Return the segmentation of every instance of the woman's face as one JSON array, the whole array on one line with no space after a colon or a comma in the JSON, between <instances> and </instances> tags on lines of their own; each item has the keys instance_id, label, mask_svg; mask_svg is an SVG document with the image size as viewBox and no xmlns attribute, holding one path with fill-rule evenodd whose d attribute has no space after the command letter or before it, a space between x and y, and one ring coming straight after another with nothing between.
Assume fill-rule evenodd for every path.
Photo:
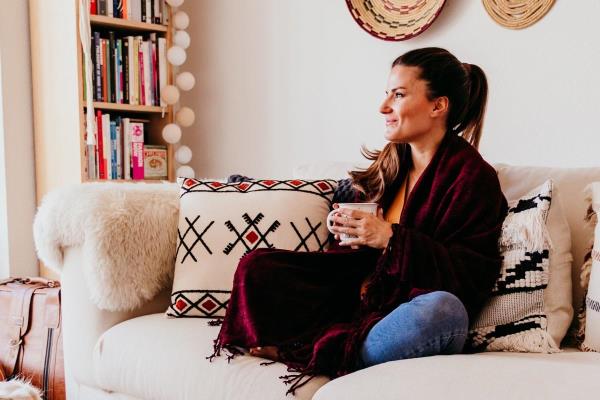
<instances>
[{"instance_id":1,"label":"woman's face","mask_svg":"<svg viewBox=\"0 0 600 400\"><path fill-rule=\"evenodd\" d=\"M408 143L417 141L431 131L434 121L435 100L430 101L427 97L427 82L419 78L421 68L399 65L392 68L389 76L386 93L386 97L380 108L380 112L385 116L386 123L385 138L389 141L396 143Z\"/></svg>"}]
</instances>

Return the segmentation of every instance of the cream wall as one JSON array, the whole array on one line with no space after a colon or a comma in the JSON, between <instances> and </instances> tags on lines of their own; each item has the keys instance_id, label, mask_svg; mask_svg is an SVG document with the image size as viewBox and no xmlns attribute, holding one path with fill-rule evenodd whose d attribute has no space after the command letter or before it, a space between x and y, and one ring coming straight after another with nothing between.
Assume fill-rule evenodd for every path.
<instances>
[{"instance_id":1,"label":"cream wall","mask_svg":"<svg viewBox=\"0 0 600 400\"><path fill-rule=\"evenodd\" d=\"M184 131L183 143L192 147L194 158L191 163L199 176L222 176L236 171L252 175L290 176L293 166L305 162L360 159L359 148L362 143L372 147L383 145L383 120L377 111L384 92L389 66L395 57L414 47L439 46L449 49L463 61L479 64L488 74L490 93L487 118L481 151L492 162L562 166L587 166L599 164L594 157L600 142L596 121L600 108L597 93L600 88L600 26L597 22L600 11L598 0L557 1L545 18L533 26L521 31L512 31L496 25L486 13L480 0L448 0L443 12L431 28L421 35L406 42L386 42L372 37L360 29L351 17L343 0L218 0L187 0L182 7L190 16L189 32L193 40L183 69L195 73L197 84L192 92L183 95L182 103L196 110L196 124Z\"/></svg>"},{"instance_id":2,"label":"cream wall","mask_svg":"<svg viewBox=\"0 0 600 400\"><path fill-rule=\"evenodd\" d=\"M31 82L31 69L29 39L28 5L26 0L0 0L0 86L1 93L0 98L0 153L0 278L8 276L34 276L38 274L38 269L32 237L32 224L35 211L35 194Z\"/></svg>"}]
</instances>

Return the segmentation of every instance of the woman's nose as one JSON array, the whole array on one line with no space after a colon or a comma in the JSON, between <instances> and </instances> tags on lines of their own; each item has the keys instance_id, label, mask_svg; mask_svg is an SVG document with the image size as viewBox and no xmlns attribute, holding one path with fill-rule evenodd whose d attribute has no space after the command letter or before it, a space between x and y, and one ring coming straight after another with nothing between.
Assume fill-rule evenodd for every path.
<instances>
[{"instance_id":1,"label":"woman's nose","mask_svg":"<svg viewBox=\"0 0 600 400\"><path fill-rule=\"evenodd\" d=\"M388 99L384 100L379 109L380 113L385 114L392 112L392 108L390 107L388 103Z\"/></svg>"}]
</instances>

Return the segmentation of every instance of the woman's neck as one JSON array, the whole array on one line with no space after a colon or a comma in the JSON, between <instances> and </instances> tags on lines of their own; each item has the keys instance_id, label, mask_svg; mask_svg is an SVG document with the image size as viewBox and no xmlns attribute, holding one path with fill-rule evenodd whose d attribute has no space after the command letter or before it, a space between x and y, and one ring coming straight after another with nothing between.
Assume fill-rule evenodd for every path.
<instances>
[{"instance_id":1,"label":"woman's neck","mask_svg":"<svg viewBox=\"0 0 600 400\"><path fill-rule=\"evenodd\" d=\"M438 130L428 133L424 140L409 143L411 149L412 167L410 172L412 176L419 177L431 161L443 139L446 131L442 129L438 129Z\"/></svg>"}]
</instances>

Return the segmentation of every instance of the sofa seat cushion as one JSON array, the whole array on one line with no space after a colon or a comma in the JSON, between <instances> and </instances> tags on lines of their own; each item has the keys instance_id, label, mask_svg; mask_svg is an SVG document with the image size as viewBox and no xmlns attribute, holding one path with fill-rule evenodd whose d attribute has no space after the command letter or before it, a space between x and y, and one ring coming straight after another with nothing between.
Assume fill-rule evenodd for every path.
<instances>
[{"instance_id":1,"label":"sofa seat cushion","mask_svg":"<svg viewBox=\"0 0 600 400\"><path fill-rule=\"evenodd\" d=\"M323 386L314 396L314 400L361 399L396 400L402 398L474 400L539 399L551 400L577 399L590 398L600 392L600 354L585 352L570 348L561 353L547 354L498 352L437 356L389 362L365 369L332 381Z\"/></svg>"},{"instance_id":2,"label":"sofa seat cushion","mask_svg":"<svg viewBox=\"0 0 600 400\"><path fill-rule=\"evenodd\" d=\"M219 327L209 326L206 319L187 318L169 319L162 314L153 314L132 319L119 324L106 331L99 339L94 352L94 368L96 382L101 389L118 392L146 400L185 399L210 399L253 400L284 399L287 388L278 377L288 373L286 367L279 363L268 366L259 366L263 359L247 356L238 356L228 364L226 355L214 359L212 363L205 359L213 352L212 342L218 333ZM329 380L324 377L317 377L296 392L296 399L309 400L319 387Z\"/></svg>"}]
</instances>

